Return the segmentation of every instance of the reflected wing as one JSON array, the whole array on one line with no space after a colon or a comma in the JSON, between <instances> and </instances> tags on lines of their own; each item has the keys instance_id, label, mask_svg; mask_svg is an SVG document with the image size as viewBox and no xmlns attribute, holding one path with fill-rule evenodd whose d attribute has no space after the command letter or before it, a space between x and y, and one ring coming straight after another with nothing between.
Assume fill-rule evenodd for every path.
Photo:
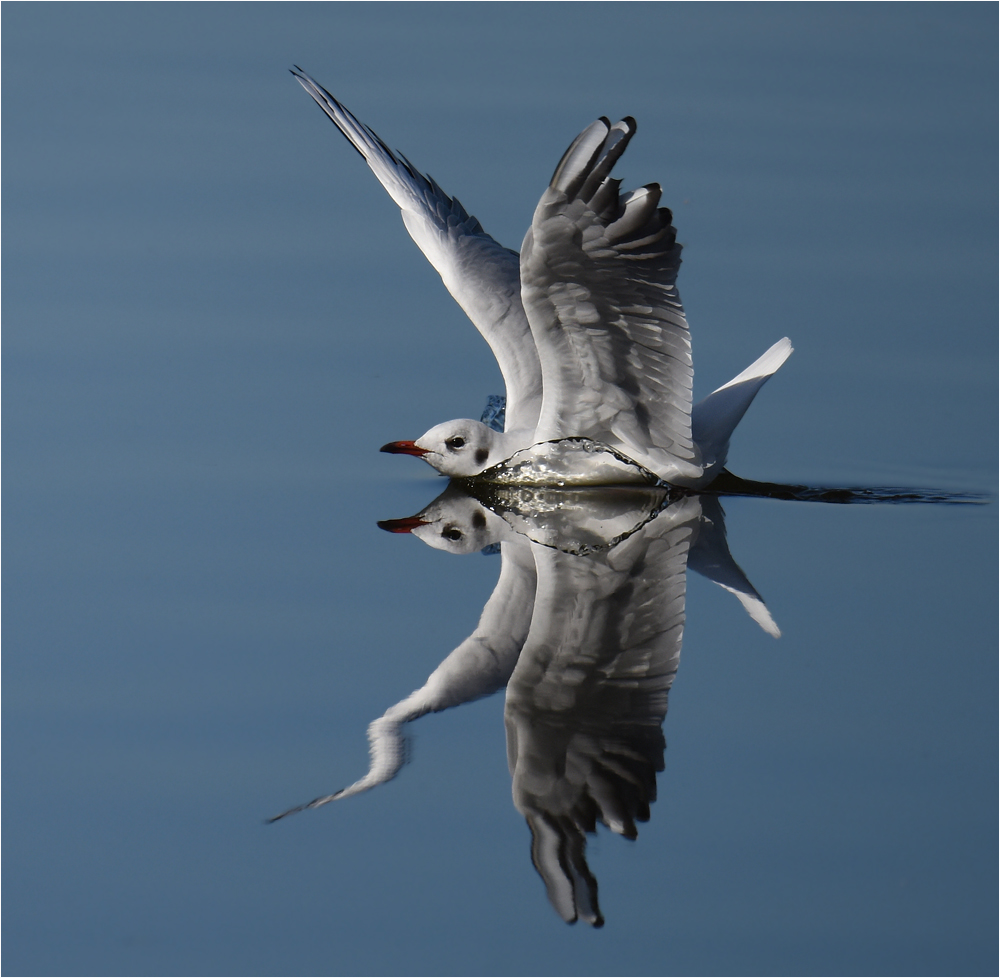
<instances>
[{"instance_id":1,"label":"reflected wing","mask_svg":"<svg viewBox=\"0 0 1000 978\"><path fill-rule=\"evenodd\" d=\"M368 773L350 786L288 810L269 820L274 821L307 808L313 808L369 790L394 778L406 761L404 724L430 713L461 705L495 692L506 684L525 640L531 619L536 581L534 561L528 542L522 538L501 543L501 571L497 585L485 606L476 630L441 662L423 686L389 709L369 726L370 766Z\"/></svg>"},{"instance_id":2,"label":"reflected wing","mask_svg":"<svg viewBox=\"0 0 1000 978\"><path fill-rule=\"evenodd\" d=\"M636 822L648 819L665 748L661 726L666 713L668 693L678 666L684 620L686 557L700 508L696 499L686 497L609 552L585 556L572 555L533 544L538 578L535 607L529 634L508 686L505 715L515 805L526 817L533 836L532 856L554 906L568 923L580 917L598 926L601 922L594 881L585 862L586 833L595 831L597 820L630 839L637 837Z\"/></svg>"},{"instance_id":3,"label":"reflected wing","mask_svg":"<svg viewBox=\"0 0 1000 978\"><path fill-rule=\"evenodd\" d=\"M518 255L494 241L456 199L448 196L432 179L418 172L402 154L394 154L372 130L357 120L342 104L303 71L295 69L293 75L361 155L402 212L403 222L414 241L439 273L445 285L487 341L497 359L507 390L507 430L535 427L541 402L541 373L531 334L521 303Z\"/></svg>"},{"instance_id":4,"label":"reflected wing","mask_svg":"<svg viewBox=\"0 0 1000 978\"><path fill-rule=\"evenodd\" d=\"M689 331L675 283L680 263L681 246L676 243L670 210L658 207L660 188L655 183L619 196L619 182L608 175L635 131L634 119L627 118L613 126L604 118L589 126L568 149L538 205L521 251L522 298L541 361L544 395L536 442L580 434L611 445L665 479L696 479L701 472L690 426L692 371Z\"/></svg>"}]
</instances>

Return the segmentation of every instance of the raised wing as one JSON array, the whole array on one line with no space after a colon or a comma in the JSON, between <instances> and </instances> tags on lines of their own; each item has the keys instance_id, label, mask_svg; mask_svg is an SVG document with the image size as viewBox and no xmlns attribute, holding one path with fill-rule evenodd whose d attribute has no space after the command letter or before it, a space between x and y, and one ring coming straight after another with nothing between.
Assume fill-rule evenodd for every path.
<instances>
[{"instance_id":1,"label":"raised wing","mask_svg":"<svg viewBox=\"0 0 1000 978\"><path fill-rule=\"evenodd\" d=\"M585 130L568 149L538 205L521 250L521 295L541 362L544 396L535 441L582 435L611 445L668 481L696 480L702 471L691 433L692 362L688 327L675 283L681 259L670 210L658 207L660 187L652 183L629 194L619 195L620 182L609 175L636 130L631 117L612 125L603 117Z\"/></svg>"},{"instance_id":2,"label":"raised wing","mask_svg":"<svg viewBox=\"0 0 1000 978\"><path fill-rule=\"evenodd\" d=\"M686 496L608 552L580 556L532 543L538 577L534 611L528 636L508 686L505 713L514 802L532 829L532 860L543 879L553 906L568 923L580 918L598 927L602 923L596 883L585 862L586 834L594 832L598 820L626 838L636 838L636 822L649 819L649 804L656 799L656 774L662 770L665 743L661 727L680 655L684 618L687 554L700 510L697 498Z\"/></svg>"},{"instance_id":3,"label":"raised wing","mask_svg":"<svg viewBox=\"0 0 1000 978\"><path fill-rule=\"evenodd\" d=\"M506 426L508 431L535 427L541 402L541 373L534 345L521 302L518 254L498 244L464 208L457 199L449 197L431 178L420 173L402 154L396 154L374 133L305 72L297 68L291 73L367 162L372 171L401 210L404 223L414 241L441 276L447 288L489 344L497 360L505 382L507 395Z\"/></svg>"}]
</instances>

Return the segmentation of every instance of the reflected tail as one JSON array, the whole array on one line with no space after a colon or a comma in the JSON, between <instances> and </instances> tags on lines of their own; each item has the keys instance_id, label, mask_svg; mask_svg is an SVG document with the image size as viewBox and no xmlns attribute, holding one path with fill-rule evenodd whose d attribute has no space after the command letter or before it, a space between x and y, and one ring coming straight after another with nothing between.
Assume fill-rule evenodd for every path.
<instances>
[{"instance_id":1,"label":"reflected tail","mask_svg":"<svg viewBox=\"0 0 1000 978\"><path fill-rule=\"evenodd\" d=\"M698 525L698 533L688 557L688 567L737 597L743 607L754 621L768 634L779 639L781 632L761 597L731 555L727 541L724 511L717 497L709 495L701 495L702 517Z\"/></svg>"}]
</instances>

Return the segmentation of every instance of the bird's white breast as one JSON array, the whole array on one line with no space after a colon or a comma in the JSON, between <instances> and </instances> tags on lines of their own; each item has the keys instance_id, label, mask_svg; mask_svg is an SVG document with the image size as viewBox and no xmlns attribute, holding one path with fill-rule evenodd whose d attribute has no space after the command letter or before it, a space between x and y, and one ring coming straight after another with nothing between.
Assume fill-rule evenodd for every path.
<instances>
[{"instance_id":1,"label":"bird's white breast","mask_svg":"<svg viewBox=\"0 0 1000 978\"><path fill-rule=\"evenodd\" d=\"M505 485L534 486L542 487L637 485L657 485L661 482L653 473L605 445L587 438L573 437L539 443L517 452L508 459L478 475L478 480Z\"/></svg>"}]
</instances>

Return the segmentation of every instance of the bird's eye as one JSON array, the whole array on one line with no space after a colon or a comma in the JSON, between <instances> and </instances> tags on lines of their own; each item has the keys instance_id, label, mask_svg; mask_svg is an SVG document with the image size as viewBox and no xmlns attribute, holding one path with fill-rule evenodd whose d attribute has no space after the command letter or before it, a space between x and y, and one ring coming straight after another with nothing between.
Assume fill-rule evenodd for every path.
<instances>
[{"instance_id":1,"label":"bird's eye","mask_svg":"<svg viewBox=\"0 0 1000 978\"><path fill-rule=\"evenodd\" d=\"M442 532L442 536L447 539L456 542L462 539L463 534L460 530L454 527L447 527Z\"/></svg>"},{"instance_id":2,"label":"bird's eye","mask_svg":"<svg viewBox=\"0 0 1000 978\"><path fill-rule=\"evenodd\" d=\"M445 443L449 450L457 450L461 448L465 445L465 439L459 436L454 436L448 439L447 439Z\"/></svg>"}]
</instances>

